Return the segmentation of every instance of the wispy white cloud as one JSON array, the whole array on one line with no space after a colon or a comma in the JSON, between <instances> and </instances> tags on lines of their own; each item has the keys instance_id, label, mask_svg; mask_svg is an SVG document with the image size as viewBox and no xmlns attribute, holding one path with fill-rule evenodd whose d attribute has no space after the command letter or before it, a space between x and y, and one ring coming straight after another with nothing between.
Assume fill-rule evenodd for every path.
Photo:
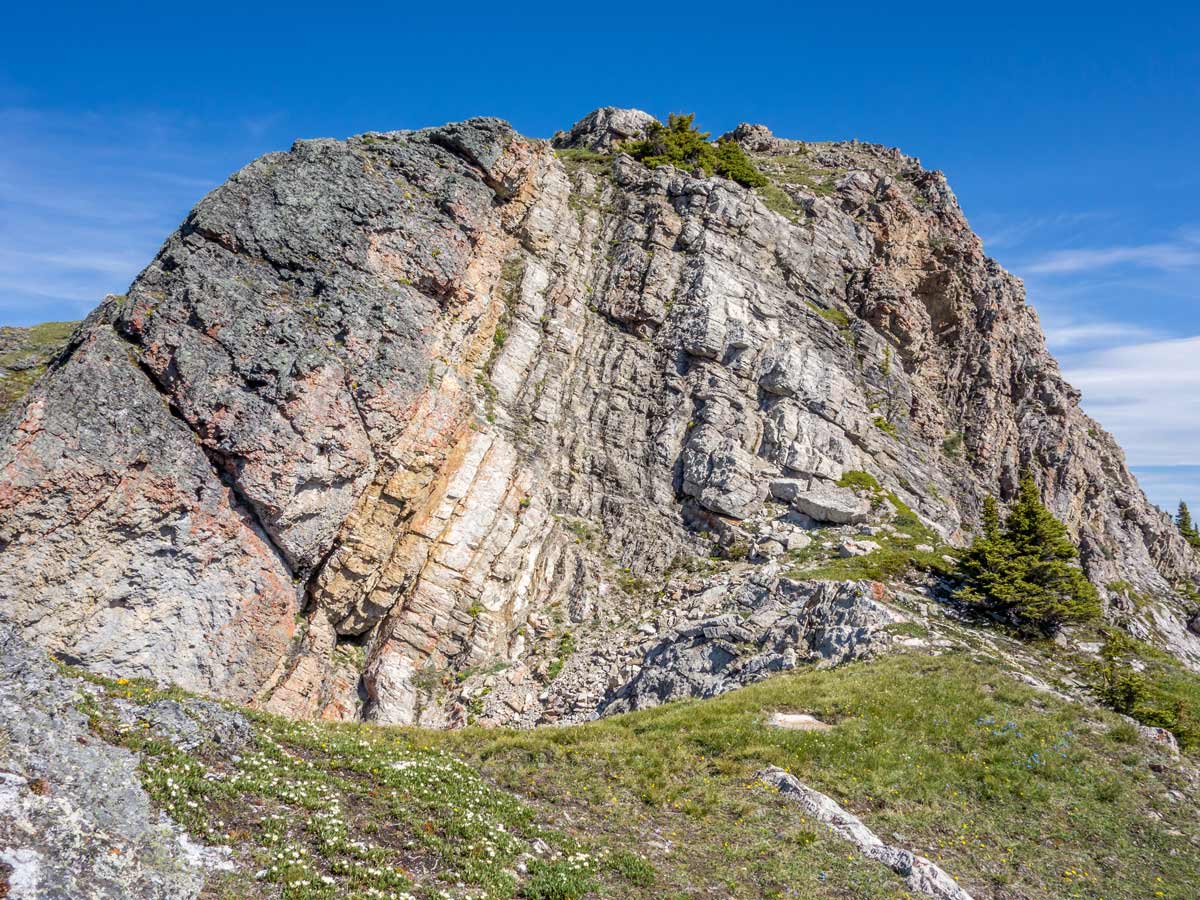
<instances>
[{"instance_id":1,"label":"wispy white cloud","mask_svg":"<svg viewBox=\"0 0 1200 900\"><path fill-rule=\"evenodd\" d=\"M79 252L17 252L0 247L0 273L25 270L50 266L66 270L80 270L121 274L128 273L133 267L146 264L147 260L130 252L100 252L90 249Z\"/></svg>"},{"instance_id":2,"label":"wispy white cloud","mask_svg":"<svg viewBox=\"0 0 1200 900\"><path fill-rule=\"evenodd\" d=\"M1184 229L1178 233L1176 239L1163 242L1082 249L1069 249L1050 252L1026 267L1030 272L1046 274L1065 274L1091 271L1115 266L1126 265L1159 270L1177 270L1200 266L1200 232L1194 229Z\"/></svg>"},{"instance_id":3,"label":"wispy white cloud","mask_svg":"<svg viewBox=\"0 0 1200 900\"><path fill-rule=\"evenodd\" d=\"M1048 232L1060 231L1111 218L1111 214L1100 211L1081 212L1015 217L991 217L990 221L985 218L980 229L980 237L988 251L1003 248L1019 247Z\"/></svg>"},{"instance_id":4,"label":"wispy white cloud","mask_svg":"<svg viewBox=\"0 0 1200 900\"><path fill-rule=\"evenodd\" d=\"M1148 341L1161 336L1157 331L1127 322L1107 321L1084 321L1058 318L1051 313L1044 316L1043 325L1049 347L1054 351L1067 352L1116 344L1124 344L1134 341Z\"/></svg>"},{"instance_id":5,"label":"wispy white cloud","mask_svg":"<svg viewBox=\"0 0 1200 900\"><path fill-rule=\"evenodd\" d=\"M0 106L0 325L81 316L107 293L124 291L191 206L255 151L241 148L252 128L228 122L223 129L179 115L151 112L84 112L70 115L18 106ZM231 133L238 138L233 144L225 143Z\"/></svg>"},{"instance_id":6,"label":"wispy white cloud","mask_svg":"<svg viewBox=\"0 0 1200 900\"><path fill-rule=\"evenodd\" d=\"M1178 466L1196 463L1200 443L1200 340L1199 336L1145 342L1062 356L1061 362L1068 379L1082 391L1084 408L1115 435L1132 461L1139 466Z\"/></svg>"}]
</instances>

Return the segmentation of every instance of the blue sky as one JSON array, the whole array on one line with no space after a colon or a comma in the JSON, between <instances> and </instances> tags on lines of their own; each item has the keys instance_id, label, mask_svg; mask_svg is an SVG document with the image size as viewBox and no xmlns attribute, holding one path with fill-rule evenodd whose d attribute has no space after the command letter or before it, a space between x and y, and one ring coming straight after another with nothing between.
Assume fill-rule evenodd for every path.
<instances>
[{"instance_id":1,"label":"blue sky","mask_svg":"<svg viewBox=\"0 0 1200 900\"><path fill-rule=\"evenodd\" d=\"M1181 495L1200 505L1200 118L1200 13L1182 8L1039 3L977 8L971 4L686 4L428 5L413 13L405 4L297 3L147 8L145 4L26 4L9 9L0 39L0 325L82 317L106 292L123 290L196 200L252 157L289 146L293 139L430 125L478 114L500 115L529 135L548 136L599 105L635 106L657 114L695 110L701 125L717 134L741 121L764 122L780 135L814 140L859 138L894 145L945 171L988 251L1024 280L1064 369L1084 393L1085 407L1117 434L1154 501L1171 508Z\"/></svg>"}]
</instances>

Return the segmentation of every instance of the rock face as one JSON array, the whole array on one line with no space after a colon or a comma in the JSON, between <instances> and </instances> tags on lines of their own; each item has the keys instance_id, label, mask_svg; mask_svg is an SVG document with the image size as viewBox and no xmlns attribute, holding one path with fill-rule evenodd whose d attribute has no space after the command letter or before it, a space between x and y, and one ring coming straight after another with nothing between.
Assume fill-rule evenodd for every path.
<instances>
[{"instance_id":1,"label":"rock face","mask_svg":"<svg viewBox=\"0 0 1200 900\"><path fill-rule=\"evenodd\" d=\"M613 151L623 142L644 137L650 125L656 121L653 116L640 110L604 107L594 111L574 125L568 132L560 132L555 136L554 143L560 146L605 153Z\"/></svg>"},{"instance_id":2,"label":"rock face","mask_svg":"<svg viewBox=\"0 0 1200 900\"><path fill-rule=\"evenodd\" d=\"M41 651L23 642L9 625L0 623L0 786L0 886L11 900L77 900L81 898L144 898L148 900L178 900L197 897L206 879L202 861L215 853L190 843L182 832L154 812L137 776L137 757L130 752L104 743L91 733L86 716L75 708L79 689L63 678Z\"/></svg>"},{"instance_id":3,"label":"rock face","mask_svg":"<svg viewBox=\"0 0 1200 900\"><path fill-rule=\"evenodd\" d=\"M447 675L507 666L535 707L550 676L522 664L546 640L570 653L563 633L613 619L621 586L655 583L669 567L746 539L740 522L770 504L791 503L790 517L859 522L864 500L835 486L846 471L867 471L951 542L967 537L985 492L1011 496L1023 464L1034 469L1050 507L1069 524L1097 583L1123 579L1157 600L1143 607L1114 596L1111 616L1162 637L1183 658L1200 661L1200 645L1169 582L1197 577L1197 560L1165 515L1146 502L1113 440L1083 414L1050 355L1019 282L984 255L943 177L896 151L865 144L801 144L750 126L733 132L779 189L771 203L730 181L644 167L618 150L650 122L642 112L600 109L551 143L524 138L496 119L298 144L253 162L201 202L123 297L109 297L81 326L47 373L0 426L0 614L40 645L107 674L150 676L294 715L440 724L455 718L433 686Z\"/></svg>"}]
</instances>

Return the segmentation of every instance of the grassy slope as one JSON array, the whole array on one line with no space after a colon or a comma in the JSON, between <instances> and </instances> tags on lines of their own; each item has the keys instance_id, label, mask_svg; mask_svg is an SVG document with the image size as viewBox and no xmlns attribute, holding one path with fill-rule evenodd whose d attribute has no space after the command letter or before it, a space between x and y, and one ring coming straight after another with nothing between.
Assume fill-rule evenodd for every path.
<instances>
[{"instance_id":1,"label":"grassy slope","mask_svg":"<svg viewBox=\"0 0 1200 900\"><path fill-rule=\"evenodd\" d=\"M710 701L682 703L574 728L520 733L471 731L437 736L437 740L503 784L553 808L574 801L581 830L629 841L629 831L674 825L699 842L655 862L661 874L657 890L628 896L697 896L686 888L700 872L707 880L728 876L731 896L860 896L839 860L812 857L781 828L774 841L770 814L757 811L763 798L747 785L752 772L768 763L782 766L860 815L879 833L938 861L978 897L1200 897L1200 877L1195 860L1200 834L1193 791L1170 765L1156 772L1132 728L1115 716L1050 698L1014 681L986 660L953 654L937 657L911 655L782 677ZM782 732L761 727L762 718L771 710L803 710L840 725L829 732ZM1171 799L1171 790L1191 793L1187 800ZM812 881L825 868L826 883Z\"/></svg>"},{"instance_id":2,"label":"grassy slope","mask_svg":"<svg viewBox=\"0 0 1200 900\"><path fill-rule=\"evenodd\" d=\"M712 700L680 703L573 727L527 731L470 729L458 732L297 723L253 713L261 747L235 764L186 757L136 733L109 730L110 738L139 746L147 755L146 782L153 796L196 832L239 847L250 870L301 849L305 878L275 872L255 883L234 879L211 894L220 897L369 897L368 888L433 897L422 884L477 886L475 896L660 898L683 897L906 897L905 884L881 867L864 861L752 777L765 764L781 765L859 814L879 835L935 859L978 897L1192 898L1200 895L1196 790L1174 764L1138 742L1134 729L1110 713L1055 699L1019 684L984 657L911 653L849 666L780 677ZM762 719L773 710L811 712L839 726L828 732L786 732L763 728ZM505 873L536 838L579 863L558 862L513 879ZM153 696L140 687L108 683L110 693ZM201 778L197 764L224 771L222 779ZM340 824L327 826L333 796ZM352 839L366 840L372 849L354 850ZM516 803L492 784L523 798ZM310 884L281 889L290 879Z\"/></svg>"},{"instance_id":3,"label":"grassy slope","mask_svg":"<svg viewBox=\"0 0 1200 900\"><path fill-rule=\"evenodd\" d=\"M44 371L48 362L67 341L79 322L47 322L26 329L0 328L0 415L21 398Z\"/></svg>"}]
</instances>

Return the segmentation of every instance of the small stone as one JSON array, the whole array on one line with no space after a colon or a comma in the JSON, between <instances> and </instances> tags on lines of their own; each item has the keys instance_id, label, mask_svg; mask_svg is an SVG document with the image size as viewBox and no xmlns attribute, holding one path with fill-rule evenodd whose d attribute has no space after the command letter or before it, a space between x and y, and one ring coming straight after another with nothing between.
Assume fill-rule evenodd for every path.
<instances>
[{"instance_id":1,"label":"small stone","mask_svg":"<svg viewBox=\"0 0 1200 900\"><path fill-rule=\"evenodd\" d=\"M768 558L772 558L781 555L785 550L784 545L777 540L771 539L755 546L756 551L761 555Z\"/></svg>"},{"instance_id":2,"label":"small stone","mask_svg":"<svg viewBox=\"0 0 1200 900\"><path fill-rule=\"evenodd\" d=\"M806 548L812 544L813 540L810 536L802 532L794 532L787 537L786 546L789 551L794 551Z\"/></svg>"},{"instance_id":3,"label":"small stone","mask_svg":"<svg viewBox=\"0 0 1200 900\"><path fill-rule=\"evenodd\" d=\"M880 545L872 541L862 540L857 541L853 540L848 540L841 543L838 549L838 555L843 558L864 556L880 549Z\"/></svg>"}]
</instances>

